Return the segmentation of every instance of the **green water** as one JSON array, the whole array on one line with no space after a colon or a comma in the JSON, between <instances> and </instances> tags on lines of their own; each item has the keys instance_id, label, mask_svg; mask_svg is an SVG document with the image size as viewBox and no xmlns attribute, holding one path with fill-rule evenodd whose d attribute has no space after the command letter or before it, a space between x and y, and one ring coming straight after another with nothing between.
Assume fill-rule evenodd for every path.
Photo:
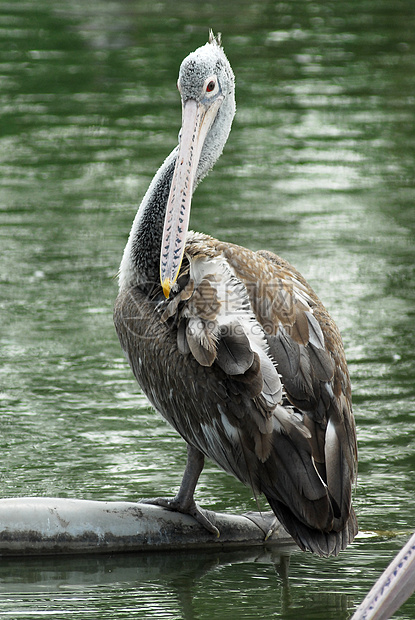
<instances>
[{"instance_id":1,"label":"green water","mask_svg":"<svg viewBox=\"0 0 415 620\"><path fill-rule=\"evenodd\" d=\"M360 458L355 504L361 530L356 542L336 559L323 560L298 552L282 558L250 551L237 554L208 554L0 560L0 618L107 618L220 619L225 618L346 619L415 527L415 270L415 6L412 0L360 0L267 2L102 0L28 0L0 1L0 386L1 496L8 497L31 495L123 500L176 492L185 461L185 444L148 406L123 358L112 324L112 306L118 290L115 277L135 210L155 171L176 143L181 115L176 83L179 64L188 53L206 41L209 27L222 31L225 47L237 78L237 116L224 155L194 196L192 228L256 249L268 248L290 260L310 281L341 327L352 376ZM208 462L197 491L197 500L208 508L236 513L256 508L247 489ZM408 620L415 618L415 600L410 599L394 617Z\"/></svg>"}]
</instances>

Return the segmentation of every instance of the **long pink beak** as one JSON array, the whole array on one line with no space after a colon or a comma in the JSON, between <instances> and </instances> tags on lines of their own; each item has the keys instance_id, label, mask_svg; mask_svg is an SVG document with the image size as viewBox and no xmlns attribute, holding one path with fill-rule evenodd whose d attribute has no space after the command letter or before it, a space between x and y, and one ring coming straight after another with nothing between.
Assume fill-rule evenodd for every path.
<instances>
[{"instance_id":1,"label":"long pink beak","mask_svg":"<svg viewBox=\"0 0 415 620\"><path fill-rule=\"evenodd\" d=\"M202 149L207 135L221 103L221 98L217 98L209 107L192 99L187 100L183 105L182 126L179 151L167 204L161 248L160 263L160 277L164 295L168 298L172 287L178 276L184 252L189 221L192 195L194 187L194 181Z\"/></svg>"}]
</instances>

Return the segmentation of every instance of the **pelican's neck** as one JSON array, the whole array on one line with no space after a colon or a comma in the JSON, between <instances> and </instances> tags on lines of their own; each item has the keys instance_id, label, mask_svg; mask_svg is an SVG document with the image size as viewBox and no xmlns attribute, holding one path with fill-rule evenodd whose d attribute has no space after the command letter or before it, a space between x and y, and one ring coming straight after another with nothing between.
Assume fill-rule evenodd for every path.
<instances>
[{"instance_id":1,"label":"pelican's neck","mask_svg":"<svg viewBox=\"0 0 415 620\"><path fill-rule=\"evenodd\" d=\"M119 286L120 290L139 284L147 284L151 287L155 283L159 283L159 263L161 240L163 230L166 207L178 149L177 146L166 159L155 175L141 203L134 220L124 252L119 271Z\"/></svg>"},{"instance_id":2,"label":"pelican's neck","mask_svg":"<svg viewBox=\"0 0 415 620\"><path fill-rule=\"evenodd\" d=\"M167 203L176 160L179 149L178 145L166 159L154 177L142 201L134 220L127 244L125 248L119 271L119 286L120 290L139 284L152 286L160 282L160 251ZM235 103L232 90L232 95L225 100L206 138L196 174L193 191L197 185L207 174L221 154L228 137L235 112Z\"/></svg>"}]
</instances>

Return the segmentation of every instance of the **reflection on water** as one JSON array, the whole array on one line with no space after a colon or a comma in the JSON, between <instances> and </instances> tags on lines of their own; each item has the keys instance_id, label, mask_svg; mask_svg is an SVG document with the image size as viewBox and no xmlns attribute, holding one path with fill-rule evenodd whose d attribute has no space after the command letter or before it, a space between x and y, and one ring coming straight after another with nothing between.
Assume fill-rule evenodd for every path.
<instances>
[{"instance_id":1,"label":"reflection on water","mask_svg":"<svg viewBox=\"0 0 415 620\"><path fill-rule=\"evenodd\" d=\"M353 588L347 581L358 574L367 588L374 574L367 553L355 550L353 565L346 556L341 563L331 560L322 563L319 573L325 585L324 592L319 591L316 579L303 564L301 552L290 556L281 551L251 550L193 553L116 555L81 558L76 557L36 559L6 559L7 574L2 581L0 593L7 593L9 604L14 604L19 615L28 609L27 601L42 613L50 609L52 598L55 614L68 613L81 605L85 613L92 613L102 607L105 618L130 613L135 617L182 618L188 620L197 617L227 618L238 607L247 614L242 617L274 617L297 618L303 608L307 609L307 618L347 618L350 605L353 601ZM388 552L378 548L378 556L389 558Z\"/></svg>"},{"instance_id":2,"label":"reflection on water","mask_svg":"<svg viewBox=\"0 0 415 620\"><path fill-rule=\"evenodd\" d=\"M296 618L306 610L308 618L346 618L414 528L414 282L415 50L413 1L353 0L277 3L212 3L124 1L28 1L0 6L0 158L1 406L2 496L53 495L116 500L175 491L186 459L183 443L148 407L124 362L112 325L112 307L116 294L115 275L135 210L155 170L177 141L181 108L175 84L180 60L206 40L208 26L223 32L225 47L237 77L237 117L223 157L197 191L192 216L193 228L254 248L269 248L289 259L308 278L341 326L350 365L359 438L360 466L355 501L363 534L340 558L324 561L296 552L291 556L288 581L277 561L221 556L174 557L182 568L171 576L167 558L52 559L39 565L38 561L4 561L0 570L4 596L0 602L0 614L12 616L81 613L88 617L143 617L183 618L228 616ZM210 508L238 512L254 507L249 494L240 484L208 463L198 488L198 500ZM414 618L415 603L409 601L395 617ZM189 586L187 566L198 567Z\"/></svg>"},{"instance_id":3,"label":"reflection on water","mask_svg":"<svg viewBox=\"0 0 415 620\"><path fill-rule=\"evenodd\" d=\"M56 617L80 612L91 619L98 611L102 618L124 617L143 618L182 618L186 620L214 617L222 620L237 610L245 618L281 617L294 620L306 612L308 618L348 618L356 596L369 589L377 574L372 555L386 564L393 555L390 544L373 539L370 552L358 544L351 555L347 550L341 560L318 561L318 579L299 551L289 556L285 551L245 550L223 552L146 554L78 557L54 557L39 559L8 558L3 560L3 573L0 594L8 597L1 609L11 609L19 618L36 610L37 615L47 614L52 610Z\"/></svg>"}]
</instances>

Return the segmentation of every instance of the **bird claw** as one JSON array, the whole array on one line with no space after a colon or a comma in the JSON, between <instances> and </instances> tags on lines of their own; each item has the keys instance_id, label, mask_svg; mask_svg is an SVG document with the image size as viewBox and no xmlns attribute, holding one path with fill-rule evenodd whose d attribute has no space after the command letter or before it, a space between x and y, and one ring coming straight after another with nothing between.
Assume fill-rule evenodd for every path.
<instances>
[{"instance_id":1,"label":"bird claw","mask_svg":"<svg viewBox=\"0 0 415 620\"><path fill-rule=\"evenodd\" d=\"M190 515L201 525L208 531L213 534L218 538L220 537L220 532L208 517L207 515L213 515L214 513L203 509L194 501L188 505L184 505L176 498L169 499L169 498L158 497L154 498L148 498L140 499L139 503L149 504L159 506L168 509L172 511Z\"/></svg>"},{"instance_id":2,"label":"bird claw","mask_svg":"<svg viewBox=\"0 0 415 620\"><path fill-rule=\"evenodd\" d=\"M271 512L260 513L254 512L246 512L243 516L253 522L264 534L264 541L266 541L275 533L282 527L281 523L275 515Z\"/></svg>"},{"instance_id":3,"label":"bird claw","mask_svg":"<svg viewBox=\"0 0 415 620\"><path fill-rule=\"evenodd\" d=\"M201 508L195 503L191 510L188 514L194 517L199 524L203 526L206 530L213 534L218 538L220 537L220 532L208 517L207 515L213 515L212 511L207 511Z\"/></svg>"},{"instance_id":4,"label":"bird claw","mask_svg":"<svg viewBox=\"0 0 415 620\"><path fill-rule=\"evenodd\" d=\"M268 531L264 539L266 541L276 532L280 529L281 525L280 521L275 517L275 518Z\"/></svg>"}]
</instances>

